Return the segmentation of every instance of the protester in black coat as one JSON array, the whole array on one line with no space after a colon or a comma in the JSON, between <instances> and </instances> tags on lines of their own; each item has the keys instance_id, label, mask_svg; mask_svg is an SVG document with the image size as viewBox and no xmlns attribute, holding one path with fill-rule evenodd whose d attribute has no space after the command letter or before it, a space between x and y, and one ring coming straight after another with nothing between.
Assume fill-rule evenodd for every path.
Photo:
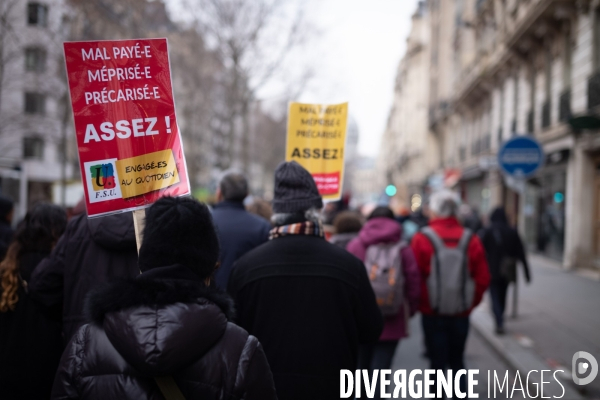
<instances>
[{"instance_id":1,"label":"protester in black coat","mask_svg":"<svg viewBox=\"0 0 600 400\"><path fill-rule=\"evenodd\" d=\"M243 201L248 194L248 184L246 179L241 173L230 171L224 174L220 181L217 196L220 202L214 207L213 218L221 246L220 267L215 274L215 282L217 287L226 290L232 267L235 261L252 249L267 241L271 226L268 221L246 211Z\"/></svg>"},{"instance_id":2,"label":"protester in black coat","mask_svg":"<svg viewBox=\"0 0 600 400\"><path fill-rule=\"evenodd\" d=\"M248 253L235 264L230 282L229 289L235 300L239 315L237 322L260 340L263 345L272 370L278 395L280 400L299 399L339 399L339 369L356 369L358 344L377 341L382 330L383 321L363 263L345 250L326 241L315 209L322 207L322 201L312 176L296 162L281 163L275 173L274 222L276 226L271 233L271 240Z\"/></svg>"},{"instance_id":3,"label":"protester in black coat","mask_svg":"<svg viewBox=\"0 0 600 400\"><path fill-rule=\"evenodd\" d=\"M217 263L219 245L208 208L192 199L164 197L148 209L139 262L142 273L136 279L110 284L91 294L86 306L91 322L80 328L64 353L53 390L52 399L164 399L155 377L168 377L187 400L245 399L250 400L272 400L276 398L272 377L265 355L257 339L229 321L232 312L231 299L225 294L209 287L209 281Z\"/></svg>"},{"instance_id":4,"label":"protester in black coat","mask_svg":"<svg viewBox=\"0 0 600 400\"><path fill-rule=\"evenodd\" d=\"M11 243L14 232L11 226L14 213L14 204L11 200L4 196L0 196L0 260L3 259L7 251L9 244Z\"/></svg>"},{"instance_id":5,"label":"protester in black coat","mask_svg":"<svg viewBox=\"0 0 600 400\"><path fill-rule=\"evenodd\" d=\"M495 316L496 324L496 332L500 334L504 333L504 313L505 309L507 288L514 278L509 275L516 275L516 268L510 274L502 270L502 264L507 262L511 259L522 264L526 280L529 284L531 278L528 263L525 254L524 246L518 233L515 229L509 226L507 217L504 208L498 207L492 213L490 217L490 226L484 229L481 235L482 239L482 243L486 251L486 255L491 276L490 291L492 303L492 309Z\"/></svg>"},{"instance_id":6,"label":"protester in black coat","mask_svg":"<svg viewBox=\"0 0 600 400\"><path fill-rule=\"evenodd\" d=\"M57 206L42 203L37 205L29 212L20 226L5 258L0 265L1 286L0 291L0 396L3 400L24 399L49 399L53 380L62 351L60 316L60 308L48 309L35 302L28 294L27 285L32 272L41 260L48 255L56 242L64 231L67 223L66 211Z\"/></svg>"},{"instance_id":7,"label":"protester in black coat","mask_svg":"<svg viewBox=\"0 0 600 400\"><path fill-rule=\"evenodd\" d=\"M65 345L74 333L84 322L83 305L85 297L92 289L103 283L119 278L135 277L140 274L137 264L137 252L132 213L124 213L109 216L90 219L84 214L74 217L69 223L65 233L50 256L41 263L33 274L29 286L32 296L49 308L62 304L63 314L63 337Z\"/></svg>"}]
</instances>

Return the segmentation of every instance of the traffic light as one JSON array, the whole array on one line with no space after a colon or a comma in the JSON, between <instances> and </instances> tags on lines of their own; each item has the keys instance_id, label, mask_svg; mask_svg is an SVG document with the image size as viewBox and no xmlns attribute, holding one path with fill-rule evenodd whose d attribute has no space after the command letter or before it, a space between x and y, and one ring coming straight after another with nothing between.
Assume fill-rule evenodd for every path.
<instances>
[{"instance_id":1,"label":"traffic light","mask_svg":"<svg viewBox=\"0 0 600 400\"><path fill-rule=\"evenodd\" d=\"M387 196L392 197L397 193L397 190L396 186L390 184L386 187L385 192Z\"/></svg>"}]
</instances>

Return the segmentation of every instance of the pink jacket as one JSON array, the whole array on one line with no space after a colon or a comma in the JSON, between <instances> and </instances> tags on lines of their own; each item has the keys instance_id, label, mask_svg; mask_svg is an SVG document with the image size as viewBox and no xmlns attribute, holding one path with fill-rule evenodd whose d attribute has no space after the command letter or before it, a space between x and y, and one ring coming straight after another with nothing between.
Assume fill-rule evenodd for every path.
<instances>
[{"instance_id":1,"label":"pink jacket","mask_svg":"<svg viewBox=\"0 0 600 400\"><path fill-rule=\"evenodd\" d=\"M419 269L411 247L408 245L401 250L401 257L404 275L405 290L404 291L410 315L406 317L404 306L397 315L385 318L385 322L384 329L380 337L380 341L388 341L397 340L409 336L407 327L408 317L413 315L419 309L420 289L420 278ZM398 242L402 235L402 228L400 224L395 221L388 218L373 218L366 223L361 230L357 238L354 239L348 244L346 249L364 262L366 251L369 246L382 243Z\"/></svg>"}]
</instances>

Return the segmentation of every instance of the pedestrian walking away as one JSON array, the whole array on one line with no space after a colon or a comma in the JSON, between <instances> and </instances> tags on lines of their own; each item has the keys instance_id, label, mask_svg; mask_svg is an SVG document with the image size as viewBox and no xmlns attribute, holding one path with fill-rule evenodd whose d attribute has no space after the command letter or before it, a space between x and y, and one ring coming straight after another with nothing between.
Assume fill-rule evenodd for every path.
<instances>
[{"instance_id":1,"label":"pedestrian walking away","mask_svg":"<svg viewBox=\"0 0 600 400\"><path fill-rule=\"evenodd\" d=\"M364 262L379 302L377 282L384 281L379 287L383 289L382 299L389 299L390 292L399 297L400 301L394 310L390 310L384 318L384 328L378 342L371 344L365 344L360 346L358 368L371 371L391 368L393 356L401 339L409 336L409 319L417 312L420 296L420 273L412 250L408 244L402 240L402 227L394 218L393 212L387 207L379 207L374 210L366 223L361 230L358 237L350 242L346 249ZM376 389L374 398L379 399L380 390ZM396 252L394 254L384 255L386 251ZM388 306L385 302L381 300L381 304ZM402 286L396 289L396 285Z\"/></svg>"},{"instance_id":2,"label":"pedestrian walking away","mask_svg":"<svg viewBox=\"0 0 600 400\"><path fill-rule=\"evenodd\" d=\"M530 271L522 241L516 229L509 226L506 213L503 207L497 207L490 216L490 225L484 229L481 237L486 254L491 277L490 290L491 303L496 325L496 334L505 334L504 317L506 305L506 297L508 286L517 281L517 264L521 263L527 283L531 281Z\"/></svg>"},{"instance_id":3,"label":"pedestrian walking away","mask_svg":"<svg viewBox=\"0 0 600 400\"><path fill-rule=\"evenodd\" d=\"M64 210L57 206L44 203L40 203L32 208L20 225L10 246L6 257L0 264L0 397L4 400L29 399L49 399L53 380L63 348L61 334L61 307L47 308L35 301L29 294L28 285L32 272L43 258L49 255L53 247L65 230L67 222L67 216Z\"/></svg>"},{"instance_id":4,"label":"pedestrian walking away","mask_svg":"<svg viewBox=\"0 0 600 400\"><path fill-rule=\"evenodd\" d=\"M267 241L271 226L269 222L245 210L244 201L248 194L248 182L242 173L234 171L227 171L221 178L217 195L219 202L214 208L213 217L221 246L220 267L215 274L215 283L221 290L226 290L228 282L234 262L249 251Z\"/></svg>"},{"instance_id":5,"label":"pedestrian walking away","mask_svg":"<svg viewBox=\"0 0 600 400\"><path fill-rule=\"evenodd\" d=\"M345 248L351 240L357 237L363 225L363 220L359 213L351 211L342 211L333 220L334 233L329 240L331 243L343 248Z\"/></svg>"},{"instance_id":6,"label":"pedestrian walking away","mask_svg":"<svg viewBox=\"0 0 600 400\"><path fill-rule=\"evenodd\" d=\"M146 223L139 257L140 275L133 279L112 283L95 290L86 302L86 311L90 322L80 328L72 339L63 355L53 388L52 399L162 399L167 390L178 392L187 400L222 400L236 398L252 400L276 400L273 379L263 350L258 340L230 321L233 312L232 301L225 293L210 287L210 279L218 262L219 244L208 207L190 198L163 197L151 206L146 212Z\"/></svg>"},{"instance_id":7,"label":"pedestrian walking away","mask_svg":"<svg viewBox=\"0 0 600 400\"><path fill-rule=\"evenodd\" d=\"M478 237L469 230L462 227L457 218L459 199L452 191L444 190L432 194L430 201L431 219L428 226L415 235L411 243L421 274L421 299L420 310L422 314L422 323L431 369L456 371L464 368L464 351L469 329L469 315L472 310L481 300L490 280L484 249ZM466 381L462 378L460 384L462 389L466 389Z\"/></svg>"},{"instance_id":8,"label":"pedestrian walking away","mask_svg":"<svg viewBox=\"0 0 600 400\"><path fill-rule=\"evenodd\" d=\"M137 264L137 251L132 213L128 212L104 217L88 219L86 214L75 216L69 221L65 233L49 256L41 262L32 275L29 287L32 297L47 307L63 306L63 340L65 345L74 333L85 321L83 309L84 299L92 289L103 283L120 278L132 278L140 274Z\"/></svg>"},{"instance_id":9,"label":"pedestrian walking away","mask_svg":"<svg viewBox=\"0 0 600 400\"><path fill-rule=\"evenodd\" d=\"M325 241L318 211L323 204L312 175L296 162L283 162L275 170L274 211L273 220L275 227L271 232L269 241L243 256L235 265L229 286L237 307L239 324L260 340L263 345L272 370L279 400L297 399L328 400L340 397L339 376L341 369L355 369L357 364L357 350L360 343L376 342L382 331L383 321L363 263L345 250Z\"/></svg>"}]
</instances>

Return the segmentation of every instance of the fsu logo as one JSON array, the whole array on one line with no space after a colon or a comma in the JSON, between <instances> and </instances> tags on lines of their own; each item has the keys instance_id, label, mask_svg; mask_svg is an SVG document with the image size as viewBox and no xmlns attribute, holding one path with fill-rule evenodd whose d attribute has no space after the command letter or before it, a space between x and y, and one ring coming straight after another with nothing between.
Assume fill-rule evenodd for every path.
<instances>
[{"instance_id":1,"label":"fsu logo","mask_svg":"<svg viewBox=\"0 0 600 400\"><path fill-rule=\"evenodd\" d=\"M116 170L116 159L110 159L83 163L86 177L88 196L90 203L105 201L122 198L120 187Z\"/></svg>"},{"instance_id":2,"label":"fsu logo","mask_svg":"<svg viewBox=\"0 0 600 400\"><path fill-rule=\"evenodd\" d=\"M114 168L112 162L107 164L102 164L94 165L90 167L90 171L92 180L92 184L95 191L98 191L106 189L113 189L116 187L114 173Z\"/></svg>"}]
</instances>

